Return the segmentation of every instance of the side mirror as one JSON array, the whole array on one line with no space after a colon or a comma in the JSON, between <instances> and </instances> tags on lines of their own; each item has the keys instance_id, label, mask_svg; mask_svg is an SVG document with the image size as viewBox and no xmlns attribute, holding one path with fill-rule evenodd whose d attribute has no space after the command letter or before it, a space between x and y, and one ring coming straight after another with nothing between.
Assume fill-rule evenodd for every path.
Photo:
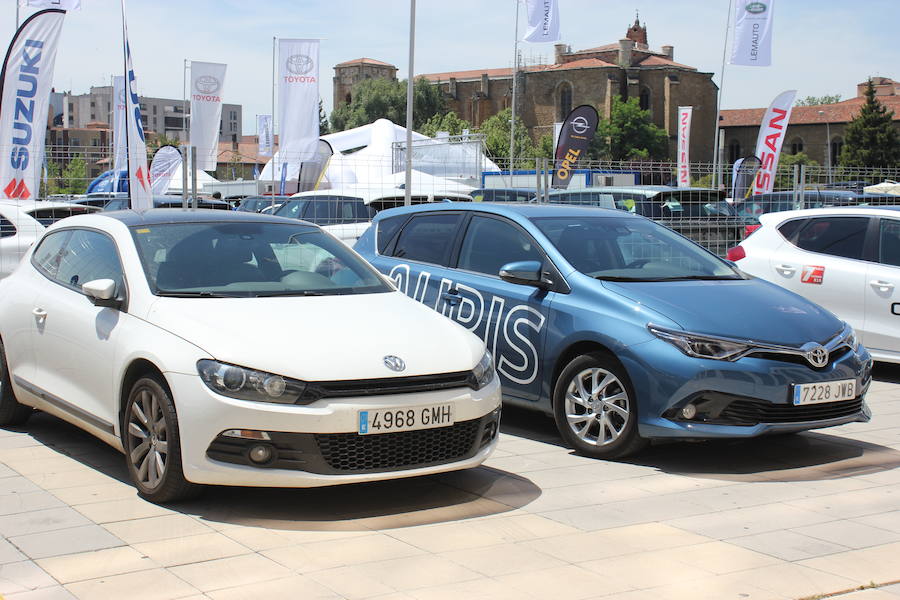
<instances>
[{"instance_id":1,"label":"side mirror","mask_svg":"<svg viewBox=\"0 0 900 600\"><path fill-rule=\"evenodd\" d=\"M121 306L121 301L115 297L116 291L116 282L111 279L98 279L87 282L82 285L82 291L95 306L118 308Z\"/></svg>"},{"instance_id":2,"label":"side mirror","mask_svg":"<svg viewBox=\"0 0 900 600\"><path fill-rule=\"evenodd\" d=\"M542 274L542 264L538 261L518 261L505 264L499 271L500 278L505 281L516 284L529 285L542 288L547 286L549 282L544 281Z\"/></svg>"}]
</instances>

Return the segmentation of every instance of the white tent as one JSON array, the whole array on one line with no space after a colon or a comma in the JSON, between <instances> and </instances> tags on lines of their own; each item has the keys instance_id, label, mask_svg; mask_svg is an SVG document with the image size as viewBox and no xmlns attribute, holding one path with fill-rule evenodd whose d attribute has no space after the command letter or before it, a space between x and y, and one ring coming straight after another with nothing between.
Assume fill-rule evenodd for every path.
<instances>
[{"instance_id":1,"label":"white tent","mask_svg":"<svg viewBox=\"0 0 900 600\"><path fill-rule=\"evenodd\" d=\"M183 181L183 177L182 170L184 166L183 164L173 171L167 191L168 195L178 195L182 193ZM207 184L214 184L221 183L204 171L198 169L197 174L197 189L198 193L203 192L203 186ZM191 170L188 170L188 193L191 193L193 188L192 183L192 175Z\"/></svg>"},{"instance_id":2,"label":"white tent","mask_svg":"<svg viewBox=\"0 0 900 600\"><path fill-rule=\"evenodd\" d=\"M885 194L900 195L900 183L891 180L887 180L881 183L865 187L864 190L865 193L880 194Z\"/></svg>"}]
</instances>

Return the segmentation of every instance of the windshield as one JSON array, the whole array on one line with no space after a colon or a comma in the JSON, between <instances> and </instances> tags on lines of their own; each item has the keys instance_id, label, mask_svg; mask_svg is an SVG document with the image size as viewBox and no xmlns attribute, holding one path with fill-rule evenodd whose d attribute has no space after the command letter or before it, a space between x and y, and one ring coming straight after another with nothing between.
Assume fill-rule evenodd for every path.
<instances>
[{"instance_id":1,"label":"windshield","mask_svg":"<svg viewBox=\"0 0 900 600\"><path fill-rule=\"evenodd\" d=\"M739 273L728 264L711 253L668 229L649 220L623 217L572 217L533 218L534 222L572 266L586 275L600 279L618 281L651 281L701 279L741 279Z\"/></svg>"},{"instance_id":2,"label":"windshield","mask_svg":"<svg viewBox=\"0 0 900 600\"><path fill-rule=\"evenodd\" d=\"M220 297L334 295L388 292L392 289L383 281L378 273L342 243L315 227L278 223L236 222L222 223L206 222L202 223L174 223L135 227L131 229L150 287L156 295Z\"/></svg>"}]
</instances>

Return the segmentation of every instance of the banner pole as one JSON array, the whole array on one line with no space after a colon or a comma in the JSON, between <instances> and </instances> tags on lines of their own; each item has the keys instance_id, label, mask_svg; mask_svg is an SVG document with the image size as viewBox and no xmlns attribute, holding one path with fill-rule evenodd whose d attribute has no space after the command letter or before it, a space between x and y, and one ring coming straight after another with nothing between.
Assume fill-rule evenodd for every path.
<instances>
[{"instance_id":1,"label":"banner pole","mask_svg":"<svg viewBox=\"0 0 900 600\"><path fill-rule=\"evenodd\" d=\"M714 151L713 164L713 176L712 181L714 189L719 189L721 183L719 153L720 153L719 132L719 123L724 85L726 62L728 35L733 9L733 0L729 0L728 12L727 15L722 57L720 81L719 90L717 96L717 104L715 122Z\"/></svg>"},{"instance_id":2,"label":"banner pole","mask_svg":"<svg viewBox=\"0 0 900 600\"><path fill-rule=\"evenodd\" d=\"M183 59L183 85L182 140L183 145L188 143L187 132L187 104L186 83L188 64L187 59ZM182 205L184 209L188 207L188 183L187 168L190 163L190 155L188 151L184 153L182 169L183 173Z\"/></svg>"},{"instance_id":3,"label":"banner pole","mask_svg":"<svg viewBox=\"0 0 900 600\"><path fill-rule=\"evenodd\" d=\"M276 54L277 50L276 45L277 37L273 36L272 55L272 79L271 102L271 113L272 117L271 128L271 133L273 141L272 156L270 160L271 170L270 169L271 183L271 205L274 211L275 199L274 201L275 191L275 168L276 164L275 159L278 151L274 148L274 140L276 128L275 121L275 97L276 75Z\"/></svg>"},{"instance_id":4,"label":"banner pole","mask_svg":"<svg viewBox=\"0 0 900 600\"><path fill-rule=\"evenodd\" d=\"M412 160L412 137L413 117L414 61L415 39L415 18L416 0L410 0L409 58L408 75L406 117L406 153L404 203L405 207L411 205Z\"/></svg>"},{"instance_id":5,"label":"banner pole","mask_svg":"<svg viewBox=\"0 0 900 600\"><path fill-rule=\"evenodd\" d=\"M513 170L514 148L515 130L516 108L516 87L518 55L518 35L519 13L519 0L514 0L515 4L515 26L514 49L514 57L512 69L511 115L510 125L509 176L509 186L514 188L513 181Z\"/></svg>"}]
</instances>

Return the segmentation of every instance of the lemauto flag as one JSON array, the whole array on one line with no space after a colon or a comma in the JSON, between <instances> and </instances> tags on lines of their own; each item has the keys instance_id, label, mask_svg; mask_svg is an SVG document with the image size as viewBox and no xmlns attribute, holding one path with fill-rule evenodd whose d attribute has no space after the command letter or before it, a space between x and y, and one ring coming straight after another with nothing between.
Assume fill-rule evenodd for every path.
<instances>
[{"instance_id":1,"label":"lemauto flag","mask_svg":"<svg viewBox=\"0 0 900 600\"><path fill-rule=\"evenodd\" d=\"M190 133L191 143L196 149L197 168L206 171L215 170L217 161L219 132L222 107L221 96L223 91L226 69L226 64L191 61L191 121Z\"/></svg>"},{"instance_id":2,"label":"lemauto flag","mask_svg":"<svg viewBox=\"0 0 900 600\"><path fill-rule=\"evenodd\" d=\"M730 64L746 66L771 66L771 47L774 0L736 0L734 5L733 26L732 38L733 42Z\"/></svg>"},{"instance_id":3,"label":"lemauto flag","mask_svg":"<svg viewBox=\"0 0 900 600\"><path fill-rule=\"evenodd\" d=\"M113 127L114 149L114 169L117 175L118 171L127 168L127 154L126 135L125 130L126 122L125 118L126 112L125 80L124 76L113 76Z\"/></svg>"},{"instance_id":4,"label":"lemauto flag","mask_svg":"<svg viewBox=\"0 0 900 600\"><path fill-rule=\"evenodd\" d=\"M754 195L773 191L775 178L779 157L790 118L794 101L796 94L796 90L788 90L776 97L766 112L759 131L755 154L761 162L754 181Z\"/></svg>"},{"instance_id":5,"label":"lemauto flag","mask_svg":"<svg viewBox=\"0 0 900 600\"><path fill-rule=\"evenodd\" d=\"M280 127L279 156L283 162L295 165L315 157L319 134L319 114L318 110L319 92L318 80L319 72L319 41L306 39L279 39L279 71L278 86L279 90L278 121Z\"/></svg>"},{"instance_id":6,"label":"lemauto flag","mask_svg":"<svg viewBox=\"0 0 900 600\"><path fill-rule=\"evenodd\" d=\"M559 21L559 12L557 0L525 0L527 11L528 28L521 41L536 43L547 42L555 42L560 40Z\"/></svg>"},{"instance_id":7,"label":"lemauto flag","mask_svg":"<svg viewBox=\"0 0 900 600\"><path fill-rule=\"evenodd\" d=\"M690 132L692 113L692 106L679 106L678 112L678 187L691 187L690 172L689 148L690 144Z\"/></svg>"},{"instance_id":8,"label":"lemauto flag","mask_svg":"<svg viewBox=\"0 0 900 600\"><path fill-rule=\"evenodd\" d=\"M274 139L272 123L272 115L257 115L257 120L258 150L258 154L264 156L272 156L274 149Z\"/></svg>"},{"instance_id":9,"label":"lemauto flag","mask_svg":"<svg viewBox=\"0 0 900 600\"><path fill-rule=\"evenodd\" d=\"M148 169L145 136L141 119L140 106L127 31L127 26L125 12L125 0L121 0L123 27L123 34L126 88L126 127L130 201L132 209L140 210L152 208L153 204Z\"/></svg>"},{"instance_id":10,"label":"lemauto flag","mask_svg":"<svg viewBox=\"0 0 900 600\"><path fill-rule=\"evenodd\" d=\"M35 8L55 8L65 10L81 10L81 0L19 0L19 6L27 6Z\"/></svg>"},{"instance_id":11,"label":"lemauto flag","mask_svg":"<svg viewBox=\"0 0 900 600\"><path fill-rule=\"evenodd\" d=\"M53 71L65 11L52 9L36 13L23 22L12 39L0 75L0 113L0 198L25 199L33 198L38 193Z\"/></svg>"}]
</instances>

